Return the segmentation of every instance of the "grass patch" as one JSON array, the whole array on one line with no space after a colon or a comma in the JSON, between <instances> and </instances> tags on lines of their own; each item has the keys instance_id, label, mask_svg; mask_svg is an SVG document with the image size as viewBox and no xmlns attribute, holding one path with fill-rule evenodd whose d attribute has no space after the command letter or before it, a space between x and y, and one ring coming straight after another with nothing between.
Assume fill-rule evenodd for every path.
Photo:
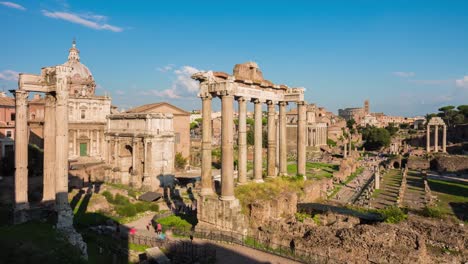
<instances>
[{"instance_id":1,"label":"grass patch","mask_svg":"<svg viewBox=\"0 0 468 264\"><path fill-rule=\"evenodd\" d=\"M53 264L66 263L87 263L81 259L79 250L68 243L54 228L51 224L34 222L29 222L24 224L11 226L4 226L0 227L0 262L5 263L49 263Z\"/></svg>"},{"instance_id":2,"label":"grass patch","mask_svg":"<svg viewBox=\"0 0 468 264\"><path fill-rule=\"evenodd\" d=\"M129 246L129 250L131 250L139 252L145 252L146 249L150 248L149 246L141 245L130 243L129 242L128 248Z\"/></svg>"},{"instance_id":3,"label":"grass patch","mask_svg":"<svg viewBox=\"0 0 468 264\"><path fill-rule=\"evenodd\" d=\"M383 209L373 210L370 211L373 212L380 214L383 218L385 223L391 223L393 224L398 223L407 219L407 214L402 210L398 207L395 206L389 207Z\"/></svg>"},{"instance_id":4,"label":"grass patch","mask_svg":"<svg viewBox=\"0 0 468 264\"><path fill-rule=\"evenodd\" d=\"M161 224L164 231L170 228L175 228L179 229L186 230L190 229L192 226L187 220L181 218L181 217L174 215L172 215L167 217L161 218L156 220L156 222Z\"/></svg>"},{"instance_id":5,"label":"grass patch","mask_svg":"<svg viewBox=\"0 0 468 264\"><path fill-rule=\"evenodd\" d=\"M423 216L435 218L441 218L443 217L443 213L440 208L436 207L431 207L427 206L423 208L422 212L421 212Z\"/></svg>"},{"instance_id":6,"label":"grass patch","mask_svg":"<svg viewBox=\"0 0 468 264\"><path fill-rule=\"evenodd\" d=\"M432 179L428 179L428 183L430 187L433 194L436 194L439 201L437 202L436 206L440 211L443 214L454 216L463 221L468 221L468 183L460 182L452 182Z\"/></svg>"},{"instance_id":7,"label":"grass patch","mask_svg":"<svg viewBox=\"0 0 468 264\"><path fill-rule=\"evenodd\" d=\"M307 162L306 165L306 177L309 179L317 179L319 180L325 178L332 178L333 176L333 172L337 171L339 170L339 166L334 164L330 164L317 162ZM288 174L292 175L296 175L297 173L297 164L288 164L287 167Z\"/></svg>"}]
</instances>

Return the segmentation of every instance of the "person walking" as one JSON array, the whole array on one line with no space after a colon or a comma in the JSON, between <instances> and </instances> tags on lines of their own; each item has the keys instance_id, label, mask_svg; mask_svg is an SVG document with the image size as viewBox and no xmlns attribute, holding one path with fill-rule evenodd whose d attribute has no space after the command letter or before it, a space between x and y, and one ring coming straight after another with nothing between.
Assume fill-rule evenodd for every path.
<instances>
[{"instance_id":1,"label":"person walking","mask_svg":"<svg viewBox=\"0 0 468 264\"><path fill-rule=\"evenodd\" d=\"M157 233L160 234L161 234L162 230L162 225L159 223L157 223Z\"/></svg>"}]
</instances>

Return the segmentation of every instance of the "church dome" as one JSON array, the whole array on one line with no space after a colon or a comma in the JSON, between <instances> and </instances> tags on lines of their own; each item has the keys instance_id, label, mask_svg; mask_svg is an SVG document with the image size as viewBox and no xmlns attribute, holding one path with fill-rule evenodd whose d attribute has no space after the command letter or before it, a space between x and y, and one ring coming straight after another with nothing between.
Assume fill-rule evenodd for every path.
<instances>
[{"instance_id":1,"label":"church dome","mask_svg":"<svg viewBox=\"0 0 468 264\"><path fill-rule=\"evenodd\" d=\"M68 61L63 64L64 66L68 66L72 68L71 75L71 82L70 95L81 97L91 96L94 95L96 85L94 79L90 70L83 64L80 61L79 51L76 47L76 42L74 39L72 46L69 51Z\"/></svg>"}]
</instances>

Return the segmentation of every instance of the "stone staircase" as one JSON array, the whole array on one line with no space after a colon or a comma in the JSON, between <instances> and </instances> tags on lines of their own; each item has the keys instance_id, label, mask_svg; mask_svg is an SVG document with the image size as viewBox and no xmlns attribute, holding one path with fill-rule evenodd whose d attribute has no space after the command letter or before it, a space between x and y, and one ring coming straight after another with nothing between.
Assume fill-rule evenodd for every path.
<instances>
[{"instance_id":1,"label":"stone staircase","mask_svg":"<svg viewBox=\"0 0 468 264\"><path fill-rule=\"evenodd\" d=\"M380 185L380 191L375 197L371 198L370 205L371 208L382 209L386 207L395 206L397 205L397 201L400 187L402 180L402 173L398 170L391 170L384 175L383 174L383 179Z\"/></svg>"},{"instance_id":2,"label":"stone staircase","mask_svg":"<svg viewBox=\"0 0 468 264\"><path fill-rule=\"evenodd\" d=\"M403 199L403 206L408 208L417 210L422 209L425 205L425 197L424 180L421 175L415 172L408 172L406 190Z\"/></svg>"}]
</instances>

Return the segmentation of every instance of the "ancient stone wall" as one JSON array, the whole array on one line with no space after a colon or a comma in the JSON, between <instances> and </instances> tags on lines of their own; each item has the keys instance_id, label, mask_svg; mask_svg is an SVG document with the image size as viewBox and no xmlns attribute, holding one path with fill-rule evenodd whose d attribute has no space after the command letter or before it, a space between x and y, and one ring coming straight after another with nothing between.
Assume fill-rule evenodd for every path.
<instances>
[{"instance_id":1,"label":"ancient stone wall","mask_svg":"<svg viewBox=\"0 0 468 264\"><path fill-rule=\"evenodd\" d=\"M431 163L431 169L435 170L439 172L463 172L468 171L468 156L456 155L445 155L443 156L439 156L432 160Z\"/></svg>"},{"instance_id":2,"label":"ancient stone wall","mask_svg":"<svg viewBox=\"0 0 468 264\"><path fill-rule=\"evenodd\" d=\"M407 166L409 169L414 170L426 170L430 168L430 162L427 158L423 157L410 156L408 159Z\"/></svg>"},{"instance_id":3,"label":"ancient stone wall","mask_svg":"<svg viewBox=\"0 0 468 264\"><path fill-rule=\"evenodd\" d=\"M298 198L296 192L287 192L281 194L275 199L267 201L256 202L256 203L250 205L250 224L252 228L261 227L266 223L271 220L275 221L284 218L289 218L293 217L297 211L297 202Z\"/></svg>"}]
</instances>

